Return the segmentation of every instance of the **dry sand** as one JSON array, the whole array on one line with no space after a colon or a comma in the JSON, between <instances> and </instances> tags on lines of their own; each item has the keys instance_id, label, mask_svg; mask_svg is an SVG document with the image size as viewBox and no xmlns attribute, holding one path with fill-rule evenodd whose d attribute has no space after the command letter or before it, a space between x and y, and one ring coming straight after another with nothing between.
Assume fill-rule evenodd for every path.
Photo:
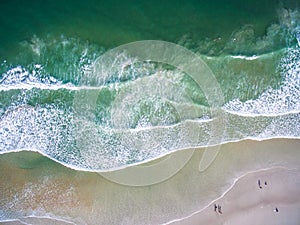
<instances>
[{"instance_id":1,"label":"dry sand","mask_svg":"<svg viewBox=\"0 0 300 225\"><path fill-rule=\"evenodd\" d=\"M188 224L186 225L206 224L219 225L217 224L240 225L240 224L247 225L267 225L265 224L279 225L286 224L295 225L300 224L300 169L292 169L276 168L278 169L273 169L250 173L238 179L232 188L225 195L225 196L211 203L207 208L184 219L178 220L169 224ZM221 214L217 208L215 212L215 206L221 205ZM260 179L261 185L257 184Z\"/></svg>"},{"instance_id":2,"label":"dry sand","mask_svg":"<svg viewBox=\"0 0 300 225\"><path fill-rule=\"evenodd\" d=\"M300 172L300 139L274 139L266 141L244 141L222 145L220 152L212 164L203 172L199 172L199 165L204 149L197 149L191 159L178 173L166 181L150 186L136 187L121 185L105 179L97 173L75 171L48 160L39 161L40 155L25 157L32 153L12 153L0 155L0 217L5 218L19 218L23 223L38 224L62 224L70 223L84 224L162 224L182 218L187 218L176 223L183 224L298 224L300 212ZM222 215L214 212L213 203L222 205ZM66 222L52 221L48 218L40 218L45 216L63 220ZM31 158L36 161L35 166L31 168L27 165L32 165ZM259 188L257 182L259 178L262 183L262 189ZM277 214L273 211L276 207L280 210ZM16 221L5 224L21 224ZM264 180L268 182L267 186L264 185ZM27 218L32 216L37 218Z\"/></svg>"}]
</instances>

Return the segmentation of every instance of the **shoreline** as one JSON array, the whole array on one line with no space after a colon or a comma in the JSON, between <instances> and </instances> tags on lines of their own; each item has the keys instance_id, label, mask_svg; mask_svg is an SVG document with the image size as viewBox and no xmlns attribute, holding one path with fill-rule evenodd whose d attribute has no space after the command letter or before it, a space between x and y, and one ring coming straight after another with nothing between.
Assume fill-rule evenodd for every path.
<instances>
[{"instance_id":1,"label":"shoreline","mask_svg":"<svg viewBox=\"0 0 300 225\"><path fill-rule=\"evenodd\" d=\"M0 206L3 210L1 220L23 219L31 216L40 217L51 215L56 218L77 224L164 224L182 218L187 218L193 215L192 220L199 215L203 219L210 219L221 215L216 215L212 207L214 203L222 205L223 214L221 218L233 213L227 211L230 207L227 202L222 202L241 180L249 174L257 174L252 171L258 171L262 174L266 171L273 171L269 168L285 168L289 170L300 170L299 139L275 139L264 141L244 141L222 145L219 153L211 165L203 172L199 171L199 163L206 148L196 149L192 157L184 167L175 175L162 182L152 185L138 187L122 185L111 181L97 173L73 170L51 160L45 160L31 168L24 168L31 163L30 159L40 159L37 153L28 157L19 153L0 155L0 190L2 194ZM257 178L249 185L257 190ZM300 184L300 175L296 175L295 180ZM242 209L236 207L236 211L242 213ZM149 172L149 176L156 175ZM281 213L282 206L278 206ZM263 181L264 177L259 177Z\"/></svg>"},{"instance_id":2,"label":"shoreline","mask_svg":"<svg viewBox=\"0 0 300 225\"><path fill-rule=\"evenodd\" d=\"M300 221L300 215L298 216L291 210L294 208L300 210L300 189L295 188L300 182L300 169L289 169L281 167L249 172L236 179L233 185L224 193L202 209L186 217L164 223L165 225L170 224L174 225L195 224L237 224L282 224L278 222L280 218L281 214L285 214L283 219L288 217L292 225ZM247 203L248 200L241 196L241 192L247 190L246 194L251 200ZM219 205L219 204L223 206L221 212L223 213L214 210L214 205ZM288 182L282 183L280 179L283 177L287 178ZM251 218L250 223L245 222L245 216ZM258 184L258 179L262 182L260 188ZM292 212L287 216L289 210ZM288 221L283 220L284 224ZM294 175L298 176L296 180ZM251 190L247 188L251 186ZM243 218L240 217L242 213ZM238 212L236 211L242 209Z\"/></svg>"},{"instance_id":3,"label":"shoreline","mask_svg":"<svg viewBox=\"0 0 300 225\"><path fill-rule=\"evenodd\" d=\"M83 168L74 166L60 161L56 159L37 149L18 149L0 152L0 156L9 154L14 153L36 153L43 157L44 157L54 162L59 164L64 167L69 169L81 172L102 173L108 173L112 172L119 171L132 167L138 166L142 166L145 164L150 164L154 161L156 161L182 151L195 150L199 149L212 148L225 145L246 142L262 142L276 140L296 140L294 141L300 140L300 137L282 136L275 136L273 137L265 138L247 137L242 139L236 140L231 140L217 144L208 145L197 147L191 147L180 149L174 150L176 151L171 151L163 155L158 156L151 159L136 163L132 163L132 164L112 169L102 170L96 170Z\"/></svg>"}]
</instances>

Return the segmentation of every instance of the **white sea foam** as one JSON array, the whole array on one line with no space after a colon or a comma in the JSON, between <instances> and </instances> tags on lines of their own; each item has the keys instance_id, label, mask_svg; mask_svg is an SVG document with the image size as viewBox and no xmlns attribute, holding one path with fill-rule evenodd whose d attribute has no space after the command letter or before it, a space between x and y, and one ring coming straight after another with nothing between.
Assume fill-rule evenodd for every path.
<instances>
[{"instance_id":1,"label":"white sea foam","mask_svg":"<svg viewBox=\"0 0 300 225\"><path fill-rule=\"evenodd\" d=\"M29 150L33 149L61 163L66 166L77 169L91 171L108 171L123 168L131 165L135 165L161 157L172 152L187 148L203 147L222 144L246 139L261 140L273 138L300 138L300 126L299 113L276 116L270 116L246 117L229 113L225 113L227 120L226 129L223 137L222 142L210 142L211 138L211 134L210 130L213 123L214 119L196 121L188 120L172 126L163 126L132 129L110 129L101 127L85 120L74 123L73 115L54 108L45 109L41 108L27 107L23 106L14 109L2 116L0 123L0 148L4 150L0 153L22 150ZM81 137L76 136L73 129L76 128L81 130Z\"/></svg>"},{"instance_id":2,"label":"white sea foam","mask_svg":"<svg viewBox=\"0 0 300 225\"><path fill-rule=\"evenodd\" d=\"M164 100L187 114L186 118L181 117L179 121L172 123L175 113L170 111L161 115L154 126L151 122L151 116L138 118L142 110L129 107L125 110L121 110L123 118L128 116L126 123L113 123L114 118L106 117L104 123L97 123L94 115L90 115L89 109L83 109L83 118L73 114L73 110L64 110L51 103L44 107L37 104L34 108L28 105L26 101L21 101L8 107L1 113L0 128L0 145L1 153L24 150L38 151L42 154L66 166L76 169L91 171L110 171L153 160L176 151L187 148L213 146L246 139L259 140L274 138L300 138L300 132L300 46L287 49L287 53L282 59L278 68L281 72L282 84L278 89L270 88L257 98L243 102L237 99L227 102L221 110L221 114L226 122L222 139L213 137L213 129L217 129L218 125L216 121L221 118L214 118L207 112L220 109L206 109L196 106L191 108L192 101L183 103L187 98L181 95L178 82L183 76L173 76L147 63L152 73L143 70L143 66L137 67L128 66L136 61L128 60L124 55L113 62L123 65L121 74L114 70L113 75L105 74L104 78L90 85L82 86L77 86L71 82L65 83L52 76L43 74L43 65L39 63L34 65L31 70L18 66L10 69L1 76L0 84L0 91L6 91L20 89L30 90L34 88L45 90L52 90L65 89L74 91L99 90L105 85L115 84L116 92L120 91L121 81L130 81L128 85L123 86L129 90L131 85L144 84L134 89L148 97L153 87L168 80L172 88L161 84L158 94L162 93L171 99ZM249 57L238 55L230 57L234 59L259 60L263 55ZM153 111L161 113L164 109L161 104L155 104ZM167 75L167 79L161 79L160 74Z\"/></svg>"},{"instance_id":3,"label":"white sea foam","mask_svg":"<svg viewBox=\"0 0 300 225\"><path fill-rule=\"evenodd\" d=\"M253 60L257 59L260 57L255 55L251 56L237 55L235 55L230 57L233 57L231 58L238 59Z\"/></svg>"},{"instance_id":4,"label":"white sea foam","mask_svg":"<svg viewBox=\"0 0 300 225\"><path fill-rule=\"evenodd\" d=\"M278 115L293 112L300 112L300 47L293 49L288 49L287 54L281 61L278 69L282 71L281 73L283 81L281 87L277 89L270 88L256 99L250 100L243 102L238 99L235 99L225 104L224 109L230 112L235 113L242 115Z\"/></svg>"},{"instance_id":5,"label":"white sea foam","mask_svg":"<svg viewBox=\"0 0 300 225\"><path fill-rule=\"evenodd\" d=\"M300 138L299 79L299 49L291 50L281 61L282 75L284 80L281 88L277 90L273 89L261 95L258 99L250 100L245 103L241 103L236 100L227 103L220 115L224 116L226 123L222 140L215 142L219 138L212 138L215 122L218 118L211 117L204 113L200 119L197 117L184 119L175 124L159 124L153 126L147 122L142 125L142 120L133 128L122 125L115 127L108 123L104 125L98 124L85 118L74 116L73 111L65 111L52 104L45 107L24 105L10 106L2 116L0 122L0 145L1 153L24 150L34 150L66 166L76 169L90 171L109 171L124 168L131 165L137 165L163 156L182 149L211 146L248 139L257 140L263 140L273 138ZM36 78L29 77L27 72L20 67L10 70L7 74L19 77L16 83L12 83L11 78L2 79L2 83L11 88L15 85L34 85L44 83ZM47 79L45 86L48 90L65 87L58 81L52 82ZM68 86L67 88L75 91L98 88L100 87ZM197 110L203 113L203 108L193 107L193 113L197 116ZM176 109L192 107L186 103ZM86 110L84 116L89 115ZM179 103L170 102L174 105Z\"/></svg>"}]
</instances>

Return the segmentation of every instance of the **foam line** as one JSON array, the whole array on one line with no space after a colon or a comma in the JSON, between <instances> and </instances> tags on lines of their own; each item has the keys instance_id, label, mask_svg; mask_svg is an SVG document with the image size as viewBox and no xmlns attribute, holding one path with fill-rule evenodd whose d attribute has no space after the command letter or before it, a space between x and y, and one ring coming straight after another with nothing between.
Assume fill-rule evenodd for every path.
<instances>
[{"instance_id":1,"label":"foam line","mask_svg":"<svg viewBox=\"0 0 300 225\"><path fill-rule=\"evenodd\" d=\"M94 172L110 172L118 170L121 170L132 166L136 166L151 162L174 153L178 151L181 151L189 149L197 149L193 146L191 146L181 149L177 149L158 156L150 159L135 163L110 169L99 170L95 169L89 169L82 167L71 165L67 163L58 160L53 157L52 157L41 151L36 149L16 149L8 151L4 151L0 152L0 155L4 154L15 153L21 152L24 151L36 152L52 160L53 161L58 163L66 167L77 171ZM293 138L286 136L276 136L278 137L266 138L253 138L253 137L230 141L222 142L221 144L215 145L207 145L199 147L196 148L203 148L204 148L227 144L230 143L235 143L248 140L257 141L261 141L277 139L289 139L300 140L300 137L293 137Z\"/></svg>"}]
</instances>

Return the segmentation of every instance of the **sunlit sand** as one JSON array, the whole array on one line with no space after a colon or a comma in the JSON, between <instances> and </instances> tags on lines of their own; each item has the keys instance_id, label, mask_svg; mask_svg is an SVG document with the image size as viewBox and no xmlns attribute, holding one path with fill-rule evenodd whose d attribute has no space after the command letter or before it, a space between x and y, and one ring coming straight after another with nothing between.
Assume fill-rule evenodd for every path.
<instances>
[{"instance_id":1,"label":"sunlit sand","mask_svg":"<svg viewBox=\"0 0 300 225\"><path fill-rule=\"evenodd\" d=\"M153 185L141 187L135 187L118 184L105 179L97 173L75 171L62 166L34 153L10 153L1 155L0 189L3 197L1 202L2 214L13 219L17 218L21 221L28 222L39 219L44 224L52 224L51 218L77 224L140 224L144 223L151 224L173 223L178 224L219 224L223 223L232 224L238 224L246 218L251 218L259 224L268 221L283 221L288 215L292 224L300 216L296 213L299 209L300 203L298 186L299 182L299 167L300 163L299 140L285 139L274 139L265 141L243 141L235 143L229 143L222 146L220 152L210 166L204 172L199 172L199 162L205 149L197 149L191 159L182 170L166 181ZM26 160L31 160L33 157L36 161L35 166L31 168L26 168ZM214 204L222 205L222 214L214 211ZM6 224L19 224L15 220ZM262 188L257 185L260 179ZM273 212L277 207L280 212ZM24 154L18 158L17 154ZM32 155L26 158L26 154ZM38 163L39 159L43 163Z\"/></svg>"}]
</instances>

